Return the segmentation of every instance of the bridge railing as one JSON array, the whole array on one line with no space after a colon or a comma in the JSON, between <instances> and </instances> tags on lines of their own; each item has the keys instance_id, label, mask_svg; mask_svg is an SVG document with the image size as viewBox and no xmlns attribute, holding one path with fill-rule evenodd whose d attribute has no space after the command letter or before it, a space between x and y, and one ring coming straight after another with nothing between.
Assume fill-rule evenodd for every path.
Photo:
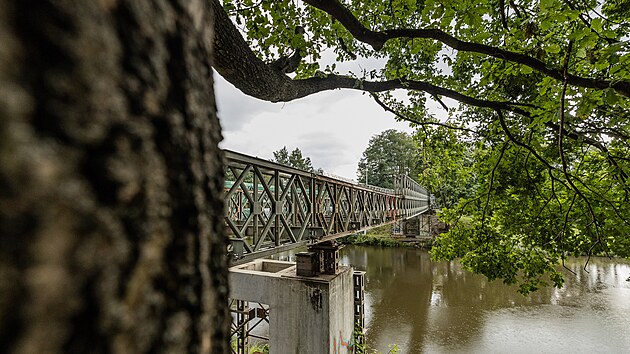
<instances>
[{"instance_id":1,"label":"bridge railing","mask_svg":"<svg viewBox=\"0 0 630 354\"><path fill-rule=\"evenodd\" d=\"M225 150L226 177L225 188L225 221L230 239L229 251L233 258L233 263L239 263L310 243L337 238L418 214L428 209L428 193L410 178L398 177L395 190L364 185L304 171L235 152ZM425 195L427 199L425 208L422 199Z\"/></svg>"},{"instance_id":2,"label":"bridge railing","mask_svg":"<svg viewBox=\"0 0 630 354\"><path fill-rule=\"evenodd\" d=\"M431 195L428 191L407 175L399 175L395 177L394 190L397 197L397 208L399 217L410 218L425 212L430 208L431 199Z\"/></svg>"}]
</instances>

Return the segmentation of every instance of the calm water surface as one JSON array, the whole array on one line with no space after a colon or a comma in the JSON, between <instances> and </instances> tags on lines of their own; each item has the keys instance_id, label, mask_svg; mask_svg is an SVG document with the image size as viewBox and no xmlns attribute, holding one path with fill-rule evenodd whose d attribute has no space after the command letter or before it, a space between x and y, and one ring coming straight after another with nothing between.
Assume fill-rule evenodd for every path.
<instances>
[{"instance_id":1,"label":"calm water surface","mask_svg":"<svg viewBox=\"0 0 630 354\"><path fill-rule=\"evenodd\" d=\"M424 250L348 246L342 250L342 263L354 266L358 270L367 271L365 301L367 340L370 347L387 354L389 344L397 343L403 353L630 353L630 281L630 263L622 260L611 260L604 258L592 258L587 268L589 273L582 271L586 259L575 258L565 264L578 275L567 273L566 284L562 289L550 288L543 289L527 297L518 294L515 287L509 287L498 281L490 282L484 277L463 271L457 262L432 262L428 253Z\"/></svg>"}]
</instances>

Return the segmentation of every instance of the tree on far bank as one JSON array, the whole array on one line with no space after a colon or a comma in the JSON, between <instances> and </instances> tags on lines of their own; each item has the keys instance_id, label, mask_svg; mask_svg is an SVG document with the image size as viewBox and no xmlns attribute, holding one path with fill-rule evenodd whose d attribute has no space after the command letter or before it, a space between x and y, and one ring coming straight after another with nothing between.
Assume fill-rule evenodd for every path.
<instances>
[{"instance_id":1,"label":"tree on far bank","mask_svg":"<svg viewBox=\"0 0 630 354\"><path fill-rule=\"evenodd\" d=\"M393 188L395 177L399 174L404 174L408 175L414 179L417 179L416 167L418 154L417 145L414 141L407 133L389 129L371 138L358 164L357 177L360 183L364 183L385 188Z\"/></svg>"},{"instance_id":2,"label":"tree on far bank","mask_svg":"<svg viewBox=\"0 0 630 354\"><path fill-rule=\"evenodd\" d=\"M296 168L302 170L310 172L314 172L315 170L312 165L310 157L304 157L300 149L296 147L290 154L285 145L283 148L277 151L273 152L274 157L272 161L288 166Z\"/></svg>"}]
</instances>

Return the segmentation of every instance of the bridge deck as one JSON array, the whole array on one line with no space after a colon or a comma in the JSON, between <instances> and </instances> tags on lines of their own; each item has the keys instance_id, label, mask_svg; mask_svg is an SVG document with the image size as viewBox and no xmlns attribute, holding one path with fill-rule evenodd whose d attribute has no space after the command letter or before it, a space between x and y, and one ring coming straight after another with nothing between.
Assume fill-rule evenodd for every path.
<instances>
[{"instance_id":1,"label":"bridge deck","mask_svg":"<svg viewBox=\"0 0 630 354\"><path fill-rule=\"evenodd\" d=\"M226 178L225 191L225 221L230 239L229 250L233 265L311 243L333 239L416 216L428 211L430 202L430 194L408 176L400 175L396 177L393 190L365 185L304 171L235 152L225 150Z\"/></svg>"}]
</instances>

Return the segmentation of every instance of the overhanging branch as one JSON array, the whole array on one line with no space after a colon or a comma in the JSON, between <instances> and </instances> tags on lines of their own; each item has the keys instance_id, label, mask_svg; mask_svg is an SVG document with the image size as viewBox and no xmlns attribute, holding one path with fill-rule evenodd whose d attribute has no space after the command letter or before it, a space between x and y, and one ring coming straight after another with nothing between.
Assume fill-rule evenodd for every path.
<instances>
[{"instance_id":1,"label":"overhanging branch","mask_svg":"<svg viewBox=\"0 0 630 354\"><path fill-rule=\"evenodd\" d=\"M374 93L399 89L421 91L437 96L443 96L471 106L490 109L496 111L510 112L527 117L532 116L526 108L538 108L533 105L525 103L505 101L491 101L468 96L453 90L422 81L403 79L395 79L383 81L369 81L341 75L329 75L298 80L293 80L284 73L259 59L253 52L238 30L231 21L218 0L211 0L215 15L215 54L213 58L213 67L227 80L247 95L263 100L274 102L285 102L308 96L319 92L344 88L364 91ZM606 153L606 147L598 141L577 132L563 129L563 134L567 137L582 141ZM556 123L546 122L546 126L556 132L561 128ZM330 1L314 1L328 3Z\"/></svg>"},{"instance_id":2,"label":"overhanging branch","mask_svg":"<svg viewBox=\"0 0 630 354\"><path fill-rule=\"evenodd\" d=\"M383 31L374 31L365 27L339 0L304 0L304 2L329 14L341 23L356 39L369 45L377 51L381 50L388 40L399 38L408 38L431 39L436 40L456 50L482 54L527 66L559 81L567 80L568 84L575 86L598 89L612 88L624 96L630 97L630 82L623 80L614 81L582 77L576 75L568 74L566 77L561 69L555 68L533 57L527 55L477 43L462 41L439 29L425 28L421 29L403 28L396 28Z\"/></svg>"},{"instance_id":3,"label":"overhanging branch","mask_svg":"<svg viewBox=\"0 0 630 354\"><path fill-rule=\"evenodd\" d=\"M476 135L480 134L476 131L468 128L455 126L439 122L434 122L418 121L408 117L397 111L387 105L375 94L371 92L371 96L378 105L382 107L386 111L392 113L397 117L402 120L415 124L423 126L423 125L427 125L440 126L448 129L464 131L472 133Z\"/></svg>"}]
</instances>

